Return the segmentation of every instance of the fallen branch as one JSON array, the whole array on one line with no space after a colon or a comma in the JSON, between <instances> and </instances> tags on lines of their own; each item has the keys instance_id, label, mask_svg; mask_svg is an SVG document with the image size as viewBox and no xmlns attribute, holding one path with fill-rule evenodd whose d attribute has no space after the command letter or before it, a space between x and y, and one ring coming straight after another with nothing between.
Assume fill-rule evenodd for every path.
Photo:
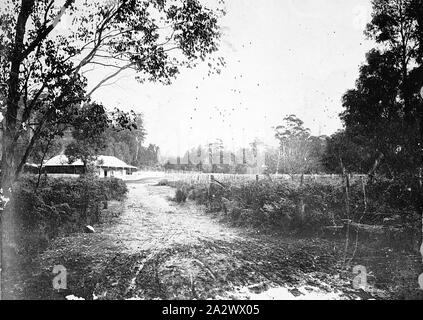
<instances>
[{"instance_id":1,"label":"fallen branch","mask_svg":"<svg viewBox=\"0 0 423 320\"><path fill-rule=\"evenodd\" d=\"M389 226L373 225L364 224L358 223L350 222L349 223L350 228L354 229L356 231L363 231L368 233L383 234L387 232L397 232L401 231L401 228ZM346 225L348 222L345 222Z\"/></svg>"},{"instance_id":2,"label":"fallen branch","mask_svg":"<svg viewBox=\"0 0 423 320\"><path fill-rule=\"evenodd\" d=\"M340 226L324 226L323 229L325 230L332 231L337 232L335 231L340 231L344 229L344 226L342 225Z\"/></svg>"},{"instance_id":3,"label":"fallen branch","mask_svg":"<svg viewBox=\"0 0 423 320\"><path fill-rule=\"evenodd\" d=\"M354 229L356 231L362 231L370 233L375 233L380 234L384 233L386 229L385 228L384 226L374 225L370 225L358 223L352 223L354 222L350 223L350 228Z\"/></svg>"}]
</instances>

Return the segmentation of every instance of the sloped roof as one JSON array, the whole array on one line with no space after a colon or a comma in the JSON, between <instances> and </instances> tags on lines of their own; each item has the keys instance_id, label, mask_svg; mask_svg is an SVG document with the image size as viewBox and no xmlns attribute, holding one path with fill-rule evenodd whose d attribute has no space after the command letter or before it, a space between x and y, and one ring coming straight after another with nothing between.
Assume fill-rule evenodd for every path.
<instances>
[{"instance_id":1,"label":"sloped roof","mask_svg":"<svg viewBox=\"0 0 423 320\"><path fill-rule=\"evenodd\" d=\"M84 163L80 160L75 161L71 163L69 163L68 157L64 155L57 155L59 156L55 156L47 161L43 164L44 167L49 166L82 166L83 164Z\"/></svg>"},{"instance_id":2,"label":"sloped roof","mask_svg":"<svg viewBox=\"0 0 423 320\"><path fill-rule=\"evenodd\" d=\"M106 156L100 155L102 156L98 156L97 160L97 164L98 166L111 167L121 167L132 168L136 168L136 167L126 164L125 162L113 156Z\"/></svg>"},{"instance_id":3,"label":"sloped roof","mask_svg":"<svg viewBox=\"0 0 423 320\"><path fill-rule=\"evenodd\" d=\"M128 165L123 161L113 156L104 156L100 155L96 161L96 165L100 167L109 167L128 168L132 168L136 169L136 167ZM82 160L77 160L71 163L70 164L68 158L64 155L59 155L52 158L45 162L44 167L53 166L82 166L83 164Z\"/></svg>"},{"instance_id":4,"label":"sloped roof","mask_svg":"<svg viewBox=\"0 0 423 320\"><path fill-rule=\"evenodd\" d=\"M29 162L25 163L25 166L29 167L38 168L38 165L34 163L30 163Z\"/></svg>"}]
</instances>

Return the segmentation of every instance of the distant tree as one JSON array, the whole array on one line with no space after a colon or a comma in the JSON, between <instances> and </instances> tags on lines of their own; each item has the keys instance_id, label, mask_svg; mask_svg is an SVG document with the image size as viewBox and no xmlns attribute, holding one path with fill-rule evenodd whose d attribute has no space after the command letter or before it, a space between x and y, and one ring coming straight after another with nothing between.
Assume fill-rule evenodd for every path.
<instances>
[{"instance_id":1,"label":"distant tree","mask_svg":"<svg viewBox=\"0 0 423 320\"><path fill-rule=\"evenodd\" d=\"M141 159L139 157L141 152L142 144L145 138L146 134L144 127L142 116L141 114L133 113L132 115L132 119L127 119L126 127L119 126L119 128L113 127L112 126L106 129L105 134L106 138L106 147L102 152L103 154L116 157L126 162L126 163L138 166ZM120 118L116 117L115 122L122 122L123 119L129 115L121 113Z\"/></svg>"},{"instance_id":2,"label":"distant tree","mask_svg":"<svg viewBox=\"0 0 423 320\"><path fill-rule=\"evenodd\" d=\"M309 156L310 162L309 171L315 173L324 172L325 168L323 164L323 158L325 154L327 142L327 136L310 136L309 141Z\"/></svg>"},{"instance_id":3,"label":"distant tree","mask_svg":"<svg viewBox=\"0 0 423 320\"><path fill-rule=\"evenodd\" d=\"M147 147L140 146L142 147L139 150L139 156L136 164L141 167L149 167L157 165L159 160L159 148L158 146L153 144L149 144L149 146Z\"/></svg>"},{"instance_id":4,"label":"distant tree","mask_svg":"<svg viewBox=\"0 0 423 320\"><path fill-rule=\"evenodd\" d=\"M319 159L315 159L312 155L312 149L313 141L309 129L304 127L303 121L294 115L289 115L283 119L283 123L275 128L275 137L279 142L279 153L276 168L276 172L289 173L287 174L302 173L307 173L317 169L319 163Z\"/></svg>"},{"instance_id":5,"label":"distant tree","mask_svg":"<svg viewBox=\"0 0 423 320\"><path fill-rule=\"evenodd\" d=\"M142 143L144 142L146 134L144 127L144 124L142 114L141 115L140 113L136 115L135 122L137 126L137 128L134 132L135 139L136 143L135 158L132 162L134 164L139 165L139 161L140 147L142 147Z\"/></svg>"},{"instance_id":6,"label":"distant tree","mask_svg":"<svg viewBox=\"0 0 423 320\"><path fill-rule=\"evenodd\" d=\"M266 167L265 172L267 174L273 174L278 173L279 168L278 168L280 160L280 155L281 151L279 146L278 148L268 147L265 152L265 163Z\"/></svg>"},{"instance_id":7,"label":"distant tree","mask_svg":"<svg viewBox=\"0 0 423 320\"><path fill-rule=\"evenodd\" d=\"M111 129L106 130L105 136L107 137L105 142L106 146L104 150L102 150L102 154L110 156L114 156L129 164L133 164L134 160L136 156L137 142L135 139L135 135L129 130L116 131L110 128Z\"/></svg>"}]
</instances>

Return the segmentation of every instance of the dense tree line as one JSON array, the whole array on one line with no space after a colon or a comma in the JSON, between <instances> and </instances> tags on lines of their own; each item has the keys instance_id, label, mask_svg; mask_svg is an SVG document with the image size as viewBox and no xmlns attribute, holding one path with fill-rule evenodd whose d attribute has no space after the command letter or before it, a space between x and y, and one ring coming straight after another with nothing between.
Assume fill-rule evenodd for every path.
<instances>
[{"instance_id":1,"label":"dense tree line","mask_svg":"<svg viewBox=\"0 0 423 320\"><path fill-rule=\"evenodd\" d=\"M346 129L330 137L326 162L328 168L339 170L341 159L346 168L363 172L377 171L392 178L397 177L405 173L412 176L418 173L422 166L423 120L423 100L419 93L423 85L423 0L379 0L372 2L373 6L372 19L365 31L366 35L376 43L376 47L367 53L365 63L361 66L359 77L356 82L356 88L347 91L343 97L344 112L340 115Z\"/></svg>"},{"instance_id":2,"label":"dense tree line","mask_svg":"<svg viewBox=\"0 0 423 320\"><path fill-rule=\"evenodd\" d=\"M345 128L329 139L324 161L327 168L339 172L343 170L367 173L372 177L380 175L391 181L392 186L398 187L398 196L406 193L420 214L423 210L423 182L422 178L423 158L423 97L421 93L423 85L423 0L374 0L372 18L365 31L366 36L375 41L376 47L366 54L366 61L361 67L355 88L347 91L342 98L344 111L340 115Z\"/></svg>"}]
</instances>

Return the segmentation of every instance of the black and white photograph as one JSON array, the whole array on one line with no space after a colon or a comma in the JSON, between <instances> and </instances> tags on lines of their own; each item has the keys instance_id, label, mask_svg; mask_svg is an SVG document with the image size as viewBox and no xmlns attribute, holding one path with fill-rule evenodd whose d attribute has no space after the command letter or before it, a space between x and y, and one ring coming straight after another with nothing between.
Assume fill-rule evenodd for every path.
<instances>
[{"instance_id":1,"label":"black and white photograph","mask_svg":"<svg viewBox=\"0 0 423 320\"><path fill-rule=\"evenodd\" d=\"M423 0L0 0L0 268L1 300L64 300L67 305L72 300L137 300L156 305L155 317L202 318L267 315L266 306L289 300L423 300Z\"/></svg>"}]
</instances>

